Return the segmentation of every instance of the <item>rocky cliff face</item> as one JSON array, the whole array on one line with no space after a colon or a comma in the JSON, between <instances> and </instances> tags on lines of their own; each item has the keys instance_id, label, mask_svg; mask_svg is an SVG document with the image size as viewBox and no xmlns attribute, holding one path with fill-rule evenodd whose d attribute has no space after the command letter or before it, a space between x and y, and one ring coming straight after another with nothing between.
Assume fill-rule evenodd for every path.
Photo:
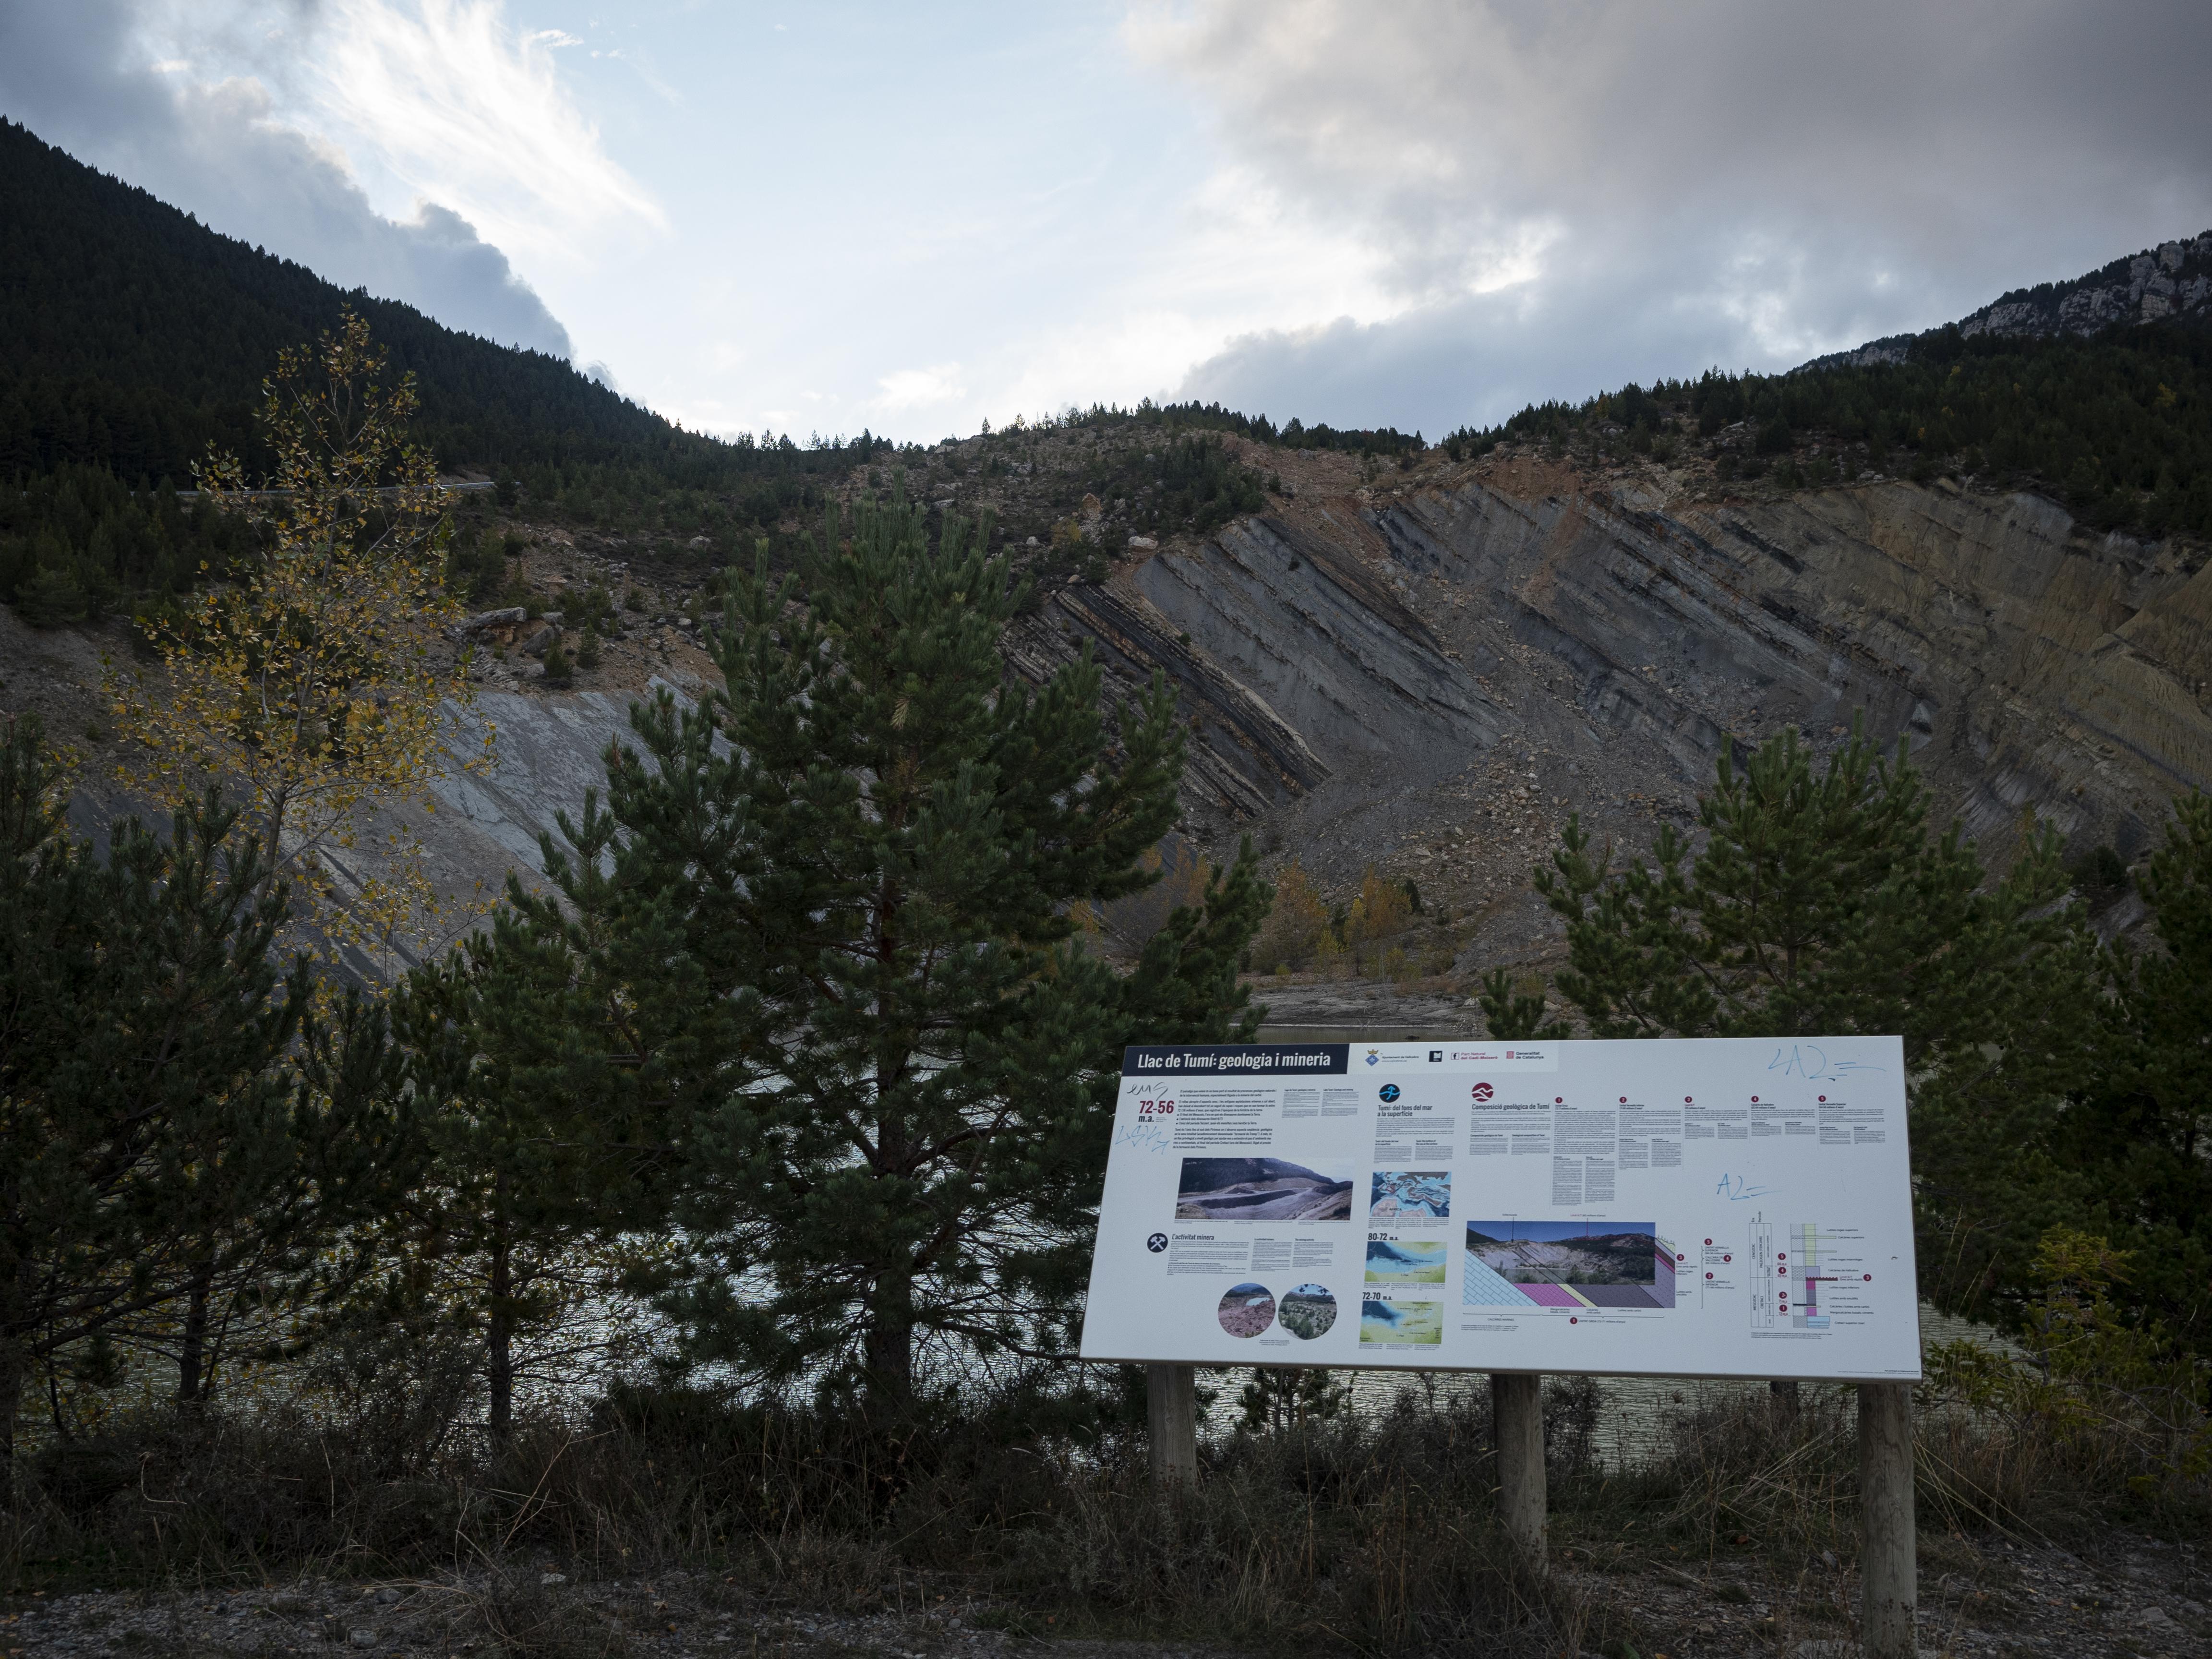
<instances>
[{"instance_id":1,"label":"rocky cliff face","mask_svg":"<svg viewBox=\"0 0 2212 1659\"><path fill-rule=\"evenodd\" d=\"M1188 791L1191 834L1222 858L1245 828L1340 890L1372 862L1466 919L1453 934L1464 965L1547 957L1551 933L1526 893L1526 872L1571 810L1631 848L1646 843L1659 817L1682 821L1725 745L1750 745L1788 726L1830 749L1861 710L1875 735L1906 740L1947 810L2002 859L2027 811L2053 822L2081 848L2109 843L2130 860L2157 837L2172 794L2212 782L2212 584L2201 550L2085 533L2049 501L1887 480L1814 492L1727 494L1657 465L1597 472L1503 453L1472 467L1438 466L1384 490L1364 486L1340 457L1271 455L1297 492L1276 512L1243 520L1201 544L1147 553L1097 590L1064 590L1030 626L1017 659L1041 667L1087 638L1132 684L1158 668L1178 682L1200 743Z\"/></svg>"}]
</instances>

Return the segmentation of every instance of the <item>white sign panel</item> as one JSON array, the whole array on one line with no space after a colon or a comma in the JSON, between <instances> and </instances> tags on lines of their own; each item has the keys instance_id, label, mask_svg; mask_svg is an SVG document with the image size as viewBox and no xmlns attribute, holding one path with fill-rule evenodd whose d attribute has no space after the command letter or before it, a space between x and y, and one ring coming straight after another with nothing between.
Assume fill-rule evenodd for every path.
<instances>
[{"instance_id":1,"label":"white sign panel","mask_svg":"<svg viewBox=\"0 0 2212 1659\"><path fill-rule=\"evenodd\" d=\"M1811 1379L1917 1379L1920 1360L1901 1041L1892 1036L1822 1039L1266 1045L1129 1049L1125 1060L1081 1347L1086 1359Z\"/></svg>"}]
</instances>

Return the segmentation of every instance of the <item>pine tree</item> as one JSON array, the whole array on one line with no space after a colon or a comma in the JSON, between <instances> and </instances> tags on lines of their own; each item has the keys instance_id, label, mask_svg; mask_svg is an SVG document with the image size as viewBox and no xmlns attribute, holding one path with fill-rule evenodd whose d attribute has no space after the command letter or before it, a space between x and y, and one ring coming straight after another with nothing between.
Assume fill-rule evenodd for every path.
<instances>
[{"instance_id":1,"label":"pine tree","mask_svg":"<svg viewBox=\"0 0 2212 1659\"><path fill-rule=\"evenodd\" d=\"M574 666L567 653L556 638L548 647L543 660L544 681L548 686L564 689L573 682Z\"/></svg>"},{"instance_id":2,"label":"pine tree","mask_svg":"<svg viewBox=\"0 0 2212 1659\"><path fill-rule=\"evenodd\" d=\"M508 1441L526 1341L547 1332L611 1285L623 1261L640 1251L623 1247L623 1234L657 1220L655 1176L665 1166L665 1124L624 1110L640 1099L613 1060L584 1039L599 1018L575 968L592 946L573 919L523 893L518 881L489 928L440 962L414 969L392 1001L392 1016L404 1045L421 1150L420 1177L390 1201L374 1224L383 1273L367 1290L376 1301L427 1315L474 1350L484 1380L489 1433L497 1446ZM681 1042L681 1033L662 1030L662 1041Z\"/></svg>"},{"instance_id":3,"label":"pine tree","mask_svg":"<svg viewBox=\"0 0 2212 1659\"><path fill-rule=\"evenodd\" d=\"M288 1063L309 996L305 964L281 969L271 949L286 904L283 886L266 882L258 844L234 833L237 814L209 800L179 811L167 838L119 821L104 860L67 832L58 768L29 720L11 726L0 749L0 1468L6 1466L21 1391L36 1367L184 1304L179 1395L189 1402L203 1391L210 1365L210 1298L241 1273L299 1266L287 1259L359 1172L348 1164L349 1101L335 1109L317 1081Z\"/></svg>"},{"instance_id":4,"label":"pine tree","mask_svg":"<svg viewBox=\"0 0 2212 1659\"><path fill-rule=\"evenodd\" d=\"M1777 1036L1895 1033L1905 1040L1924 1289L1943 1305L1992 1311L1988 1298L2015 1297L2040 1229L2064 1213L2049 1152L2066 1093L2083 1079L2095 1032L2095 947L2077 907L2066 904L2058 836L2046 825L2027 825L2012 868L1993 881L1958 827L1930 834L1928 795L1903 746L1887 758L1857 731L1819 773L1793 732L1767 741L1740 770L1725 753L1698 810L1699 846L1662 825L1651 854L1616 868L1611 848L1595 851L1575 816L1535 887L1565 921L1570 962L1554 982L1592 1036ZM1516 998L1503 975L1492 975L1484 1001L1492 1020L1526 1026L1541 1019L1541 999Z\"/></svg>"},{"instance_id":5,"label":"pine tree","mask_svg":"<svg viewBox=\"0 0 2212 1659\"><path fill-rule=\"evenodd\" d=\"M611 753L607 805L592 801L547 862L569 906L514 896L538 938L565 928L611 1085L641 1121L660 1121L681 1162L675 1215L692 1254L666 1293L688 1355L768 1378L811 1377L896 1408L913 1396L921 1344L1034 1352L1065 1349L1101 1173L1119 1049L1138 1032L1174 1041L1249 1029L1234 975L1268 896L1250 849L1154 938L1127 981L1079 944L1073 910L1138 891L1152 879L1139 861L1174 822L1183 739L1164 684L1105 719L1098 668L1085 657L1033 690L1008 679L997 641L1022 598L982 533L953 519L931 549L921 511L897 496L862 505L848 531L832 514L795 580L772 580L764 559L728 585L717 650L726 687L692 711L664 695L631 716L643 749Z\"/></svg>"},{"instance_id":6,"label":"pine tree","mask_svg":"<svg viewBox=\"0 0 2212 1659\"><path fill-rule=\"evenodd\" d=\"M2135 1260L2123 1292L2139 1316L2152 1318L2196 1355L2212 1352L2212 800L2196 793L2178 801L2166 838L2136 878L2153 924L2146 949L2113 951L2105 963L2110 995L2100 1003L2102 1028L2092 1079L2059 1122L2051 1162L2078 1194L2082 1224L2130 1253Z\"/></svg>"}]
</instances>

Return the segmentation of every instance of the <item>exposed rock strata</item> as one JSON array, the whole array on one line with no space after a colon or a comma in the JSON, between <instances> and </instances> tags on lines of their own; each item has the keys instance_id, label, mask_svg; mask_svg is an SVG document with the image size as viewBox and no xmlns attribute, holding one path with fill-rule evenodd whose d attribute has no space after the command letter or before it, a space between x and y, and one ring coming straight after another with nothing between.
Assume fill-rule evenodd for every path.
<instances>
[{"instance_id":1,"label":"exposed rock strata","mask_svg":"<svg viewBox=\"0 0 2212 1659\"><path fill-rule=\"evenodd\" d=\"M1504 459L1384 498L1318 495L1297 519L1248 518L1204 544L1152 554L1097 591L1073 588L1048 602L1041 625L1091 638L1132 685L1158 667L1182 685L1204 741L1188 801L1199 834L1224 851L1231 830L1257 827L1340 884L1370 861L1480 911L1489 902L1507 937L1479 940L1471 957L1538 949L1543 923L1513 896L1566 809L1639 845L1660 814L1680 820L1721 752L1793 726L1822 749L1838 743L1859 710L1879 737L1906 739L1948 811L2002 858L2025 811L2051 820L2081 846L2108 842L2130 860L2157 837L2172 794L2212 782L2212 583L2199 551L2084 532L2049 501L1889 481L1795 495L1692 500L1662 468L1602 478L1537 461ZM1314 763L1289 766L1285 727ZM1258 704L1280 726L1243 714Z\"/></svg>"},{"instance_id":2,"label":"exposed rock strata","mask_svg":"<svg viewBox=\"0 0 2212 1659\"><path fill-rule=\"evenodd\" d=\"M1793 494L1711 495L1656 465L1606 474L1505 453L1469 467L1430 464L1395 488L1370 488L1347 457L1273 452L1289 487L1269 514L1238 520L1204 543L1178 537L1095 585L1063 586L1009 632L1009 668L1037 681L1089 643L1120 696L1165 673L1193 730L1184 836L1220 859L1248 830L1342 895L1371 863L1449 908L1462 965L1546 957L1557 935L1526 878L1570 810L1631 848L1646 844L1659 817L1684 824L1721 751L1793 726L1820 748L1839 742L1856 710L1885 740L1904 736L1949 811L2002 857L2025 811L2049 818L2082 847L2108 842L2131 860L2158 836L2173 793L2212 783L2212 581L2201 549L2085 533L2049 501L1889 481ZM486 685L479 711L501 729L497 771L449 780L428 835L443 887L459 895L538 866L537 836L600 778L605 744L624 731L626 694L507 692ZM78 634L33 635L0 612L0 706L43 708L64 738L99 725L97 645ZM94 793L81 805L88 828L113 808Z\"/></svg>"}]
</instances>

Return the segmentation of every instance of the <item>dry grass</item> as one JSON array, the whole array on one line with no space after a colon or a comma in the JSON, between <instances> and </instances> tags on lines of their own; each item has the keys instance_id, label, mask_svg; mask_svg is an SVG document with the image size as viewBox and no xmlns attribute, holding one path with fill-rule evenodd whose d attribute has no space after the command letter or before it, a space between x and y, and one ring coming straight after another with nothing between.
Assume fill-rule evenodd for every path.
<instances>
[{"instance_id":1,"label":"dry grass","mask_svg":"<svg viewBox=\"0 0 2212 1659\"><path fill-rule=\"evenodd\" d=\"M272 1409L194 1426L147 1421L45 1453L28 1471L33 1498L0 1528L0 1569L15 1587L253 1585L311 1573L442 1584L449 1620L517 1654L568 1659L618 1652L615 1638L538 1585L553 1567L585 1584L684 1566L760 1606L902 1613L948 1593L1017 1630L1174 1636L1270 1647L1432 1648L1476 1643L1496 1653L1601 1650L1640 1634L1571 1574L1538 1580L1517 1570L1496 1524L1486 1396L1407 1390L1393 1409L1212 1442L1196 1490L1164 1498L1149 1489L1126 1379L1089 1396L1017 1389L884 1424L670 1392L622 1395L574 1420L532 1419L497 1459L450 1431L398 1443L387 1422L311 1421ZM1588 1389L1555 1383L1550 1404L1555 1548L1590 1568L1729 1562L1780 1581L1856 1556L1856 1461L1849 1391L1808 1389L1794 1413L1760 1397L1681 1415L1671 1452L1632 1472L1603 1468L1589 1453ZM2075 1537L2131 1505L2134 1518L2201 1528L2211 1509L2200 1480L2153 1492L2112 1480L2109 1452L2092 1443L2033 1443L2014 1428L1940 1409L1923 1413L1920 1468L1923 1527ZM1816 1572L1798 1600L1808 1630L1846 1617Z\"/></svg>"}]
</instances>

